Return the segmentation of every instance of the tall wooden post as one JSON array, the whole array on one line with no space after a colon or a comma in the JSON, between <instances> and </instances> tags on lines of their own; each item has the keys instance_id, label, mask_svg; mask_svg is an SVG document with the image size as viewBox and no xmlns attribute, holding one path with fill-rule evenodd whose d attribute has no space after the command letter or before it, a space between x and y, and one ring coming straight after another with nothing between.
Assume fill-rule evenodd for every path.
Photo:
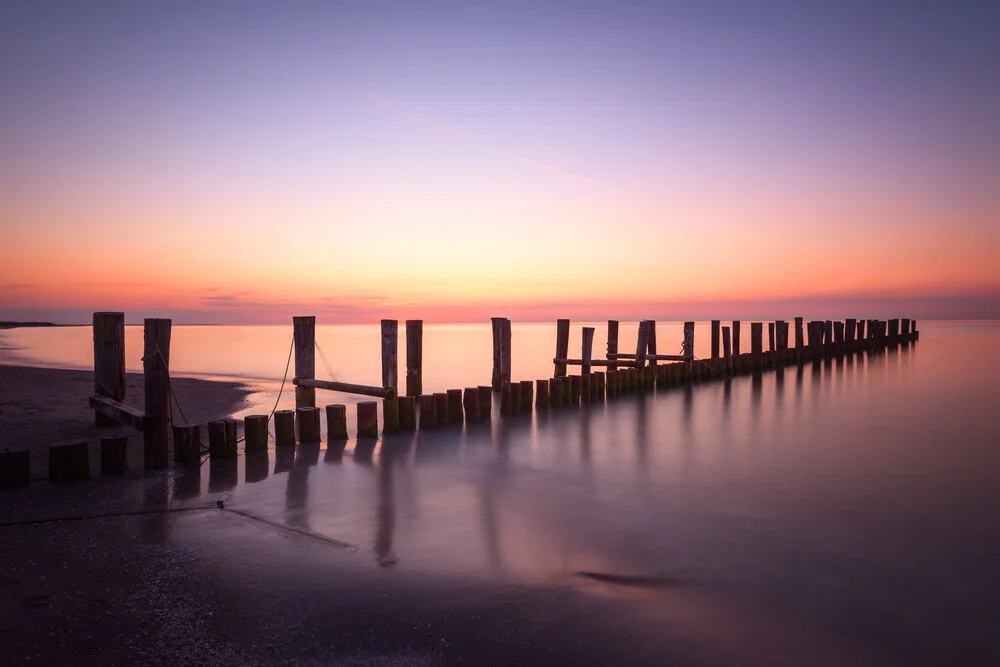
<instances>
[{"instance_id":1,"label":"tall wooden post","mask_svg":"<svg viewBox=\"0 0 1000 667\"><path fill-rule=\"evenodd\" d=\"M656 334L656 324L655 320L647 320L647 350L650 355L657 355ZM657 366L657 361L654 359L649 361L649 365L654 367ZM652 371L654 378L657 369L653 368Z\"/></svg>"},{"instance_id":2,"label":"tall wooden post","mask_svg":"<svg viewBox=\"0 0 1000 667\"><path fill-rule=\"evenodd\" d=\"M904 338L908 337L910 333L910 322L909 318L902 318L901 321L901 333Z\"/></svg>"},{"instance_id":3,"label":"tall wooden post","mask_svg":"<svg viewBox=\"0 0 1000 667\"><path fill-rule=\"evenodd\" d=\"M835 321L833 324L833 339L834 343L839 344L844 342L844 336L845 326L843 322L839 321Z\"/></svg>"},{"instance_id":4,"label":"tall wooden post","mask_svg":"<svg viewBox=\"0 0 1000 667\"><path fill-rule=\"evenodd\" d=\"M315 379L315 316L298 316L293 318L293 331L295 362L295 378ZM315 407L315 389L295 386L296 407Z\"/></svg>"},{"instance_id":5,"label":"tall wooden post","mask_svg":"<svg viewBox=\"0 0 1000 667\"><path fill-rule=\"evenodd\" d=\"M406 395L416 397L422 393L422 320L406 320Z\"/></svg>"},{"instance_id":6,"label":"tall wooden post","mask_svg":"<svg viewBox=\"0 0 1000 667\"><path fill-rule=\"evenodd\" d=\"M595 329L592 327L584 327L582 331L582 374L585 376L590 374L591 370L591 366L593 342Z\"/></svg>"},{"instance_id":7,"label":"tall wooden post","mask_svg":"<svg viewBox=\"0 0 1000 667\"><path fill-rule=\"evenodd\" d=\"M761 361L763 350L763 323L754 321L751 325L751 353L752 361L755 367L759 366Z\"/></svg>"},{"instance_id":8,"label":"tall wooden post","mask_svg":"<svg viewBox=\"0 0 1000 667\"><path fill-rule=\"evenodd\" d=\"M720 353L720 328L721 322L718 320L711 320L711 359L715 360L719 359Z\"/></svg>"},{"instance_id":9,"label":"tall wooden post","mask_svg":"<svg viewBox=\"0 0 1000 667\"><path fill-rule=\"evenodd\" d=\"M722 349L722 355L724 367L727 373L731 371L732 357L731 344L730 327L721 327Z\"/></svg>"},{"instance_id":10,"label":"tall wooden post","mask_svg":"<svg viewBox=\"0 0 1000 667\"><path fill-rule=\"evenodd\" d=\"M684 352L683 354L689 361L694 359L694 332L695 322L685 322L683 332L684 330L683 347Z\"/></svg>"},{"instance_id":11,"label":"tall wooden post","mask_svg":"<svg viewBox=\"0 0 1000 667\"><path fill-rule=\"evenodd\" d=\"M865 338L866 330L866 320L860 319L857 323L857 340L862 342Z\"/></svg>"},{"instance_id":12,"label":"tall wooden post","mask_svg":"<svg viewBox=\"0 0 1000 667\"><path fill-rule=\"evenodd\" d=\"M169 464L168 455L168 434L170 410L169 359L171 332L171 319L146 318L144 322L144 352L143 356L145 413L152 423L150 429L143 432L144 450L144 467L148 469L166 468Z\"/></svg>"},{"instance_id":13,"label":"tall wooden post","mask_svg":"<svg viewBox=\"0 0 1000 667\"><path fill-rule=\"evenodd\" d=\"M773 352L777 349L776 344L776 326L774 322L768 322L768 329L769 351Z\"/></svg>"},{"instance_id":14,"label":"tall wooden post","mask_svg":"<svg viewBox=\"0 0 1000 667\"><path fill-rule=\"evenodd\" d=\"M888 338L890 341L894 341L898 339L899 333L899 327L900 323L899 319L893 319L887 320L888 332Z\"/></svg>"},{"instance_id":15,"label":"tall wooden post","mask_svg":"<svg viewBox=\"0 0 1000 667\"><path fill-rule=\"evenodd\" d=\"M398 390L398 372L397 368L398 356L398 322L394 320L381 320L381 328L382 344L381 349L382 361L382 387Z\"/></svg>"},{"instance_id":16,"label":"tall wooden post","mask_svg":"<svg viewBox=\"0 0 1000 667\"><path fill-rule=\"evenodd\" d=\"M491 323L493 350L492 383L493 390L499 391L501 387L501 350L502 322L503 318L497 317L491 317Z\"/></svg>"},{"instance_id":17,"label":"tall wooden post","mask_svg":"<svg viewBox=\"0 0 1000 667\"><path fill-rule=\"evenodd\" d=\"M833 343L833 325L832 321L825 321L824 332L824 343L828 345Z\"/></svg>"},{"instance_id":18,"label":"tall wooden post","mask_svg":"<svg viewBox=\"0 0 1000 667\"><path fill-rule=\"evenodd\" d=\"M856 319L849 318L845 320L845 342L852 343L855 339L857 328L857 323Z\"/></svg>"},{"instance_id":19,"label":"tall wooden post","mask_svg":"<svg viewBox=\"0 0 1000 667\"><path fill-rule=\"evenodd\" d=\"M104 396L120 402L124 402L126 391L125 349L124 330L124 313L116 312L94 312L93 317L94 372L94 394ZM116 425L116 421L112 418L95 411L95 424L100 427Z\"/></svg>"},{"instance_id":20,"label":"tall wooden post","mask_svg":"<svg viewBox=\"0 0 1000 667\"><path fill-rule=\"evenodd\" d=\"M568 354L568 348L570 321L567 319L559 319L557 322L556 347L556 358L561 359L566 359ZM566 377L566 365L561 363L555 363L554 377Z\"/></svg>"},{"instance_id":21,"label":"tall wooden post","mask_svg":"<svg viewBox=\"0 0 1000 667\"><path fill-rule=\"evenodd\" d=\"M795 349L802 349L804 346L803 321L803 317L794 317L795 327Z\"/></svg>"},{"instance_id":22,"label":"tall wooden post","mask_svg":"<svg viewBox=\"0 0 1000 667\"><path fill-rule=\"evenodd\" d=\"M788 336L789 326L786 321L778 320L780 321L776 321L777 337L777 349L780 351L784 351L788 349Z\"/></svg>"},{"instance_id":23,"label":"tall wooden post","mask_svg":"<svg viewBox=\"0 0 1000 667\"><path fill-rule=\"evenodd\" d=\"M504 317L501 323L500 350L500 388L509 387L511 380L511 370L512 356L511 352L512 338L511 321Z\"/></svg>"},{"instance_id":24,"label":"tall wooden post","mask_svg":"<svg viewBox=\"0 0 1000 667\"><path fill-rule=\"evenodd\" d=\"M732 352L735 358L741 354L740 337L741 321L732 321L732 342L733 348Z\"/></svg>"},{"instance_id":25,"label":"tall wooden post","mask_svg":"<svg viewBox=\"0 0 1000 667\"><path fill-rule=\"evenodd\" d=\"M609 320L608 323L607 350L607 359L612 362L616 357L618 353L618 334L619 322L615 320ZM614 363L608 365L609 370L614 371L618 368Z\"/></svg>"},{"instance_id":26,"label":"tall wooden post","mask_svg":"<svg viewBox=\"0 0 1000 667\"><path fill-rule=\"evenodd\" d=\"M635 359L640 369L646 365L646 361L645 357L648 349L648 321L645 320L640 321L637 337L637 343Z\"/></svg>"}]
</instances>

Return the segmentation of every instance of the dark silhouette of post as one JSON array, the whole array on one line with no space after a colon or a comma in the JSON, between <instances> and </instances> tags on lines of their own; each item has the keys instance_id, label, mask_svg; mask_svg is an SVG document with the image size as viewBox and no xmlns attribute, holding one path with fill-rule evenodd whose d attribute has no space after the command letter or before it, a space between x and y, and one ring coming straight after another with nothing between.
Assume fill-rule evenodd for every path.
<instances>
[{"instance_id":1,"label":"dark silhouette of post","mask_svg":"<svg viewBox=\"0 0 1000 667\"><path fill-rule=\"evenodd\" d=\"M293 318L293 331L295 362L295 378L315 379L315 316L298 316ZM315 407L315 388L295 386L296 407Z\"/></svg>"}]
</instances>

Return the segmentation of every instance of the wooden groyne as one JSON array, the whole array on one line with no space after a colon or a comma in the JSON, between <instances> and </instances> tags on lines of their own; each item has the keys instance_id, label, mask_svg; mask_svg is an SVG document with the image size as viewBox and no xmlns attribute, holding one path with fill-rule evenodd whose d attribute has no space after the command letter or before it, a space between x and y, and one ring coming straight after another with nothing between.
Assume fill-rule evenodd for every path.
<instances>
[{"instance_id":1,"label":"wooden groyne","mask_svg":"<svg viewBox=\"0 0 1000 667\"><path fill-rule=\"evenodd\" d=\"M346 404L316 405L317 391L335 391L380 399L356 403L356 430L358 443L401 431L442 428L492 420L495 402L501 418L613 399L622 395L765 372L860 352L876 353L920 339L915 319L859 319L767 322L767 350L764 343L764 322L750 322L750 352L741 352L741 322L711 321L710 357L701 359L694 356L695 322L684 322L679 355L658 353L655 320L639 321L634 353L620 351L619 321L609 320L605 359L593 358L594 327L582 327L580 358L569 357L570 320L557 320L552 377L532 380L511 379L511 322L505 318L493 318L493 368L491 384L457 388L432 394L423 393L422 370L423 322L415 319L405 322L406 366L406 395L398 395L398 321L381 320L381 386L315 379L316 350L315 317L293 317L294 376L295 410L280 410L244 417L242 439L237 420L224 418L203 424L185 424L172 416L169 365L171 320L153 318L144 320L144 392L142 409L125 402L124 313L94 313L94 394L88 398L98 426L129 424L143 435L144 468L167 468L171 440L174 463L199 464L205 455L222 460L238 456L242 440L244 452L267 450L271 438L278 449L320 441L324 415L328 442L348 441ZM53 482L76 481L90 477L86 441L67 441L50 446L48 478ZM0 488L31 483L27 451L0 452ZM103 474L125 473L127 435L101 437L101 470ZM200 439L207 433L207 447Z\"/></svg>"}]
</instances>

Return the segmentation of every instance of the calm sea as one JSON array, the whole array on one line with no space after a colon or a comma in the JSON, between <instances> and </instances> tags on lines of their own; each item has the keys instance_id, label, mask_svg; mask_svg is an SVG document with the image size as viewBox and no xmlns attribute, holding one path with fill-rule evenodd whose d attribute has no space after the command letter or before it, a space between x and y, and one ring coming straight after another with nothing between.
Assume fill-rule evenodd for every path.
<instances>
[{"instance_id":1,"label":"calm sea","mask_svg":"<svg viewBox=\"0 0 1000 667\"><path fill-rule=\"evenodd\" d=\"M806 656L852 655L854 664L998 664L1000 632L1000 323L920 322L921 341L880 355L858 355L762 375L619 398L605 403L390 438L371 454L297 452L295 463L272 460L252 475L241 457L238 478L232 478L231 503L257 515L359 546L376 561L420 571L501 575L516 581L575 582L583 572L608 574L607 594L649 595L649 610L710 645L735 633L806 643ZM262 383L270 400L286 363L292 327L175 327L170 362L174 373L245 378ZM489 383L492 349L488 325L425 327L425 392ZM378 326L319 326L317 376L373 385L380 381ZM17 329L0 333L5 356L36 364L88 368L92 360L88 328ZM513 326L513 375L516 380L550 377L555 325ZM680 325L661 324L657 333L660 351L673 353L680 345ZM142 329L127 329L128 367L139 370ZM787 664L779 642L763 644L756 664ZM696 355L707 356L708 326L698 325ZM635 325L621 328L622 350L635 343ZM604 328L599 326L594 356L604 356ZM581 327L574 325L570 350L579 350ZM320 393L319 403L340 402L344 397Z\"/></svg>"}]
</instances>

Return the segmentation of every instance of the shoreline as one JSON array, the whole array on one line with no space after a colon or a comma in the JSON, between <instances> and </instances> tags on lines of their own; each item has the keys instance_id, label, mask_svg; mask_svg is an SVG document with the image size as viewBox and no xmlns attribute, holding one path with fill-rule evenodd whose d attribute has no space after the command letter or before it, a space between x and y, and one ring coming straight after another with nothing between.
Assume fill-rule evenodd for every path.
<instances>
[{"instance_id":1,"label":"shoreline","mask_svg":"<svg viewBox=\"0 0 1000 667\"><path fill-rule=\"evenodd\" d=\"M123 425L99 428L94 425L94 413L86 401L93 392L93 371L51 368L0 363L0 450L30 450L32 478L43 478L47 472L48 445L68 439L87 440L91 448L91 476L98 475L100 466L99 437L115 433L129 434L129 465L132 470L142 470L142 439L136 430ZM183 415L191 423L201 423L230 416L247 407L254 388L247 382L211 380L178 376L170 379ZM126 376L126 403L142 407L144 401L142 373L128 372Z\"/></svg>"}]
</instances>

